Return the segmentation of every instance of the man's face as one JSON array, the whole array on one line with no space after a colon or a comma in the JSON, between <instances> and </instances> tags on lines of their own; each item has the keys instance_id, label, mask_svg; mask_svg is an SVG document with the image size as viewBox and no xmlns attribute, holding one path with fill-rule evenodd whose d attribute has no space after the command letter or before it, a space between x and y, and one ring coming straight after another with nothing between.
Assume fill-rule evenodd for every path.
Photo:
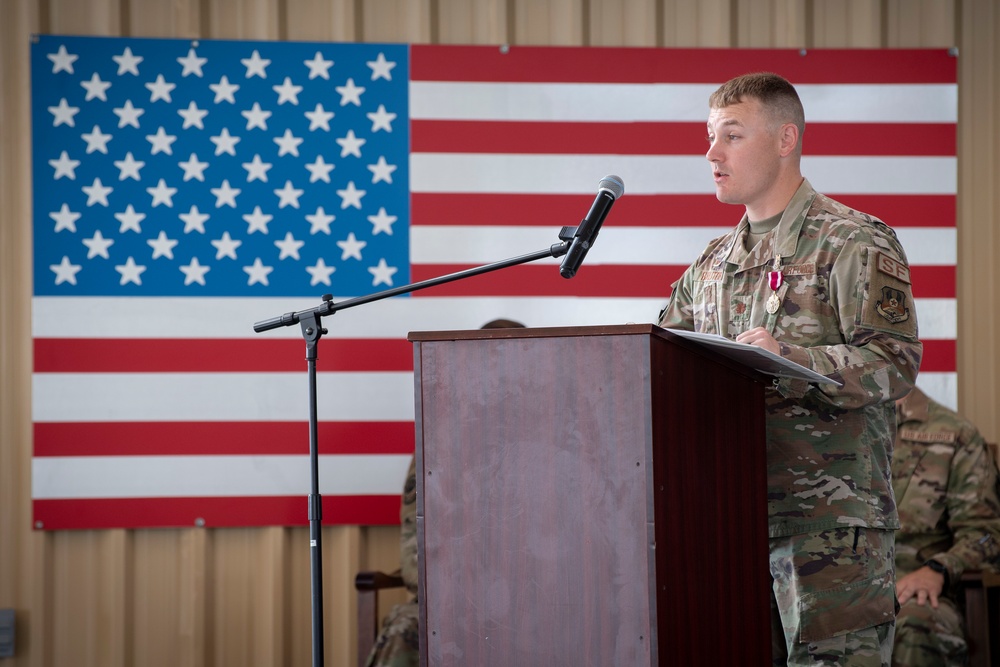
<instances>
[{"instance_id":1,"label":"man's face","mask_svg":"<svg viewBox=\"0 0 1000 667\"><path fill-rule=\"evenodd\" d=\"M748 212L765 210L769 193L778 178L780 159L780 142L778 129L771 126L760 102L751 98L723 108L711 108L707 124L709 147L706 156L712 167L716 188L717 198L723 203L747 205Z\"/></svg>"}]
</instances>

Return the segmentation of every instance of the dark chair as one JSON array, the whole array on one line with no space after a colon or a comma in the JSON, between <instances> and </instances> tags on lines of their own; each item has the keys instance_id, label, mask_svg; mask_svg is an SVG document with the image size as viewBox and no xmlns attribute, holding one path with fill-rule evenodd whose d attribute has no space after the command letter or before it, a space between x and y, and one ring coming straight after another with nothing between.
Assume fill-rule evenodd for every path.
<instances>
[{"instance_id":1,"label":"dark chair","mask_svg":"<svg viewBox=\"0 0 1000 667\"><path fill-rule=\"evenodd\" d=\"M403 587L404 583L399 571L391 574L377 571L360 571L355 578L355 588L357 592L357 617L358 633L357 637L358 667L363 667L365 661L371 650L378 632L380 622L378 604L378 595L381 590Z\"/></svg>"}]
</instances>

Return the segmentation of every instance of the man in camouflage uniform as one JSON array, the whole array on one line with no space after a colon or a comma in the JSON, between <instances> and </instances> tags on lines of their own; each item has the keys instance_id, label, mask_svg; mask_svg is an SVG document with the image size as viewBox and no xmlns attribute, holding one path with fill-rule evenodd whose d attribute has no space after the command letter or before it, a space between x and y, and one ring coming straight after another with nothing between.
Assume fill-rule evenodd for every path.
<instances>
[{"instance_id":1,"label":"man in camouflage uniform","mask_svg":"<svg viewBox=\"0 0 1000 667\"><path fill-rule=\"evenodd\" d=\"M418 584L417 555L415 459L411 459L404 486L400 513L401 529L400 553L401 559L400 574L410 594L408 601L394 606L384 620L382 629L378 635L366 662L367 667L419 667L419 607L417 598Z\"/></svg>"},{"instance_id":2,"label":"man in camouflage uniform","mask_svg":"<svg viewBox=\"0 0 1000 667\"><path fill-rule=\"evenodd\" d=\"M801 380L777 379L765 390L773 650L775 665L889 666L895 615L893 535L898 519L891 486L890 455L895 430L894 401L911 390L921 357L906 257L893 231L881 221L817 193L799 172L804 115L796 90L774 73L741 76L721 86L709 99L708 153L720 202L745 205L746 214L732 232L714 240L676 283L659 325L718 334L771 351L841 383L814 385Z\"/></svg>"},{"instance_id":3,"label":"man in camouflage uniform","mask_svg":"<svg viewBox=\"0 0 1000 667\"><path fill-rule=\"evenodd\" d=\"M893 664L901 667L964 666L968 658L962 614L956 603L957 585L964 570L988 567L1000 558L1000 510L996 462L975 426L951 410L931 399L916 388L897 403L898 432L892 460L893 486L898 505L901 527L896 536L897 595L902 608L898 614Z\"/></svg>"}]
</instances>

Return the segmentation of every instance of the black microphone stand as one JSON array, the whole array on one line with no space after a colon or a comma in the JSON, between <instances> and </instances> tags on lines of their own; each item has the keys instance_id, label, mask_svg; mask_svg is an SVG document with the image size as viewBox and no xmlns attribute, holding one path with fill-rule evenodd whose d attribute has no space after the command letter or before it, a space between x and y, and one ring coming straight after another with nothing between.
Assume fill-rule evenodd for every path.
<instances>
[{"instance_id":1,"label":"black microphone stand","mask_svg":"<svg viewBox=\"0 0 1000 667\"><path fill-rule=\"evenodd\" d=\"M563 227L559 234L560 243L554 244L548 249L379 292L334 303L330 294L322 295L322 303L316 307L296 312L291 312L257 322L252 326L257 333L299 323L306 343L306 357L308 369L309 432L311 491L308 497L308 517L310 530L312 624L312 643L313 667L322 667L324 660L322 578L322 510L319 483L318 444L318 420L316 366L318 341L329 331L321 325L321 318L344 309L427 288L469 277L549 257L559 257L566 254L577 229L576 227Z\"/></svg>"}]
</instances>

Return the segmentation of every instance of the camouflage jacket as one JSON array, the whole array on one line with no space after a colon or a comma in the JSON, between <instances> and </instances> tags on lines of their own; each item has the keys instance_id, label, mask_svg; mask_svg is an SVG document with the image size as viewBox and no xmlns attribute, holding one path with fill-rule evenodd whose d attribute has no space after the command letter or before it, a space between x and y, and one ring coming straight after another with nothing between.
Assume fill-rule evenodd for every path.
<instances>
[{"instance_id":1,"label":"camouflage jacket","mask_svg":"<svg viewBox=\"0 0 1000 667\"><path fill-rule=\"evenodd\" d=\"M881 221L815 192L805 179L774 228L749 252L744 246L749 224L745 216L733 231L714 240L673 286L671 297L659 320L660 326L720 334L730 338L757 326L766 327L779 343L781 356L839 382L843 386L810 384L802 380L778 379L765 391L770 537L818 531L840 526L865 526L882 529L897 529L898 518L891 487L890 458L895 429L894 401L908 392L916 378L921 352L905 254L893 231ZM769 273L781 271L780 284L772 290ZM776 308L766 306L772 295L777 299Z\"/></svg>"},{"instance_id":2,"label":"camouflage jacket","mask_svg":"<svg viewBox=\"0 0 1000 667\"><path fill-rule=\"evenodd\" d=\"M938 561L948 569L950 581L957 582L965 569L978 569L1000 558L1000 507L996 463L976 427L954 412L915 389L900 403L897 415L899 427L892 462L893 484L898 504L901 528L896 537L896 562L898 575L914 571L930 558Z\"/></svg>"}]
</instances>

